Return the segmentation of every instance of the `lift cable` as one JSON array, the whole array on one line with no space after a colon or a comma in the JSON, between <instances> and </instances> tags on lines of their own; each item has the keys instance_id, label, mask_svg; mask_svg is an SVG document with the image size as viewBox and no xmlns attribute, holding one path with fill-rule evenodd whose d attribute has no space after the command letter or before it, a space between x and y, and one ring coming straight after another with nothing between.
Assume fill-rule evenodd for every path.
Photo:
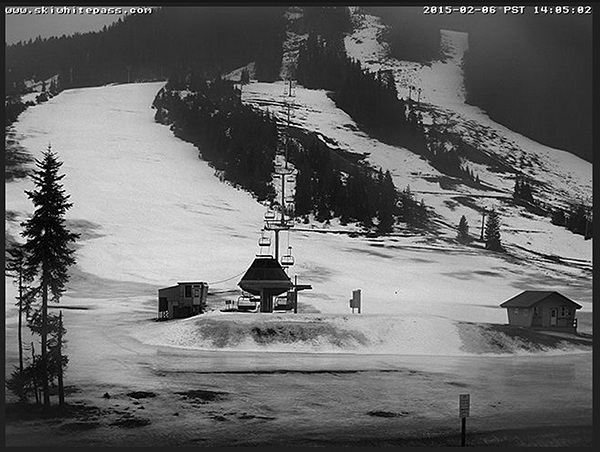
<instances>
[{"instance_id":1,"label":"lift cable","mask_svg":"<svg viewBox=\"0 0 600 452\"><path fill-rule=\"evenodd\" d=\"M214 285L228 281L240 276L246 272L246 270L243 271L229 278L222 280L214 282L208 282L209 286Z\"/></svg>"}]
</instances>

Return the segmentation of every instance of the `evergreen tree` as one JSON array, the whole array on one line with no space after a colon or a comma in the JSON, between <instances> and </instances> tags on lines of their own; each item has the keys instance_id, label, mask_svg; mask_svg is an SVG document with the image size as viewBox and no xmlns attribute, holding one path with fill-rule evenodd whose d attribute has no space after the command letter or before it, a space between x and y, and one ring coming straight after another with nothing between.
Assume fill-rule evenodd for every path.
<instances>
[{"instance_id":1,"label":"evergreen tree","mask_svg":"<svg viewBox=\"0 0 600 452\"><path fill-rule=\"evenodd\" d=\"M523 200L528 202L533 203L534 201L531 190L531 187L527 181L521 176L517 176L515 179L515 184L513 194L513 198L516 200Z\"/></svg>"},{"instance_id":2,"label":"evergreen tree","mask_svg":"<svg viewBox=\"0 0 600 452\"><path fill-rule=\"evenodd\" d=\"M250 81L250 76L249 72L247 68L244 68L241 73L241 75L240 82L243 84L248 84Z\"/></svg>"},{"instance_id":3,"label":"evergreen tree","mask_svg":"<svg viewBox=\"0 0 600 452\"><path fill-rule=\"evenodd\" d=\"M397 193L389 170L387 170L384 175L380 170L379 177L380 191L378 215L378 231L384 234L392 232L395 221L394 216L396 211Z\"/></svg>"},{"instance_id":4,"label":"evergreen tree","mask_svg":"<svg viewBox=\"0 0 600 452\"><path fill-rule=\"evenodd\" d=\"M18 306L18 341L19 365L7 383L7 385L19 398L21 402L26 402L26 383L23 350L22 330L23 316L28 314L31 300L29 283L32 282L25 278L24 272L26 255L21 245L15 245L7 250L9 255L5 267L5 274L16 278L18 287L17 308Z\"/></svg>"},{"instance_id":5,"label":"evergreen tree","mask_svg":"<svg viewBox=\"0 0 600 452\"><path fill-rule=\"evenodd\" d=\"M465 216L463 214L461 217L458 225L457 240L462 243L468 243L471 239L469 235L469 227L468 222Z\"/></svg>"},{"instance_id":6,"label":"evergreen tree","mask_svg":"<svg viewBox=\"0 0 600 452\"><path fill-rule=\"evenodd\" d=\"M34 300L31 305L32 311L29 321L30 330L41 337L41 374L44 407L48 408L50 404L49 385L57 371L52 369L49 353L49 338L51 343L57 334L63 335L62 328L58 326L55 317L48 314L48 302L59 302L66 283L69 279L68 268L75 263L74 252L71 246L80 235L66 229L64 215L72 206L60 182L65 176L58 173L62 164L49 145L41 160L36 160L37 168L31 176L36 187L35 190L25 192L35 205L35 211L30 219L22 223L23 229L22 236L27 240L24 246L26 256L24 276L32 282Z\"/></svg>"},{"instance_id":7,"label":"evergreen tree","mask_svg":"<svg viewBox=\"0 0 600 452\"><path fill-rule=\"evenodd\" d=\"M495 251L502 251L504 250L501 244L500 226L499 217L498 213L493 209L488 212L484 236L486 249L489 249Z\"/></svg>"},{"instance_id":8,"label":"evergreen tree","mask_svg":"<svg viewBox=\"0 0 600 452\"><path fill-rule=\"evenodd\" d=\"M566 219L564 211L560 208L556 208L552 213L552 216L551 223L557 225L561 226L565 226L566 224Z\"/></svg>"}]
</instances>

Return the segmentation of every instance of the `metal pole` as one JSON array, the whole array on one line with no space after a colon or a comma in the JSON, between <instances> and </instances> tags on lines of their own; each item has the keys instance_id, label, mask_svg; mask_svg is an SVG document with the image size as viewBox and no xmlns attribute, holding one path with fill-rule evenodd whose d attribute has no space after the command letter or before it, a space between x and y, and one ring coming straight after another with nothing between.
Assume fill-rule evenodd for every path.
<instances>
[{"instance_id":1,"label":"metal pole","mask_svg":"<svg viewBox=\"0 0 600 452\"><path fill-rule=\"evenodd\" d=\"M297 279L297 275L295 275L294 282L295 287L294 288L295 293L294 300L294 312L296 315L298 311L297 306L298 308L298 298Z\"/></svg>"},{"instance_id":2,"label":"metal pole","mask_svg":"<svg viewBox=\"0 0 600 452\"><path fill-rule=\"evenodd\" d=\"M480 240L483 241L484 237L484 233L485 215L485 209L482 213L482 217L481 232Z\"/></svg>"}]
</instances>

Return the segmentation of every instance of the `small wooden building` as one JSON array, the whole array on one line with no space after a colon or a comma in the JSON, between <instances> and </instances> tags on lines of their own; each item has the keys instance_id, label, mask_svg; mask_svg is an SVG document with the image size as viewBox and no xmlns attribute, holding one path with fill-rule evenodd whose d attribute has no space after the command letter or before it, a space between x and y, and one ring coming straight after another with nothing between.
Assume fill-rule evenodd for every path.
<instances>
[{"instance_id":1,"label":"small wooden building","mask_svg":"<svg viewBox=\"0 0 600 452\"><path fill-rule=\"evenodd\" d=\"M558 292L552 291L535 291L527 290L504 302L499 306L507 308L509 325L512 325L551 330L569 332L576 332L577 325L576 310L583 307Z\"/></svg>"},{"instance_id":2,"label":"small wooden building","mask_svg":"<svg viewBox=\"0 0 600 452\"><path fill-rule=\"evenodd\" d=\"M208 284L205 282L178 282L177 285L160 289L158 291L158 296L159 300L158 307L158 314L159 318L167 319L188 317L199 314L205 309L208 290Z\"/></svg>"}]
</instances>

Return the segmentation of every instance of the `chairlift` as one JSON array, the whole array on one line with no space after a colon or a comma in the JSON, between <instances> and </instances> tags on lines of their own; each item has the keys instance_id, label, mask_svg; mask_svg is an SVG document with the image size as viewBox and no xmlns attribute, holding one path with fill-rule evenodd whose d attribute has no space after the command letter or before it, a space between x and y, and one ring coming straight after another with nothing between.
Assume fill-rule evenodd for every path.
<instances>
[{"instance_id":1,"label":"chairlift","mask_svg":"<svg viewBox=\"0 0 600 452\"><path fill-rule=\"evenodd\" d=\"M281 259L281 265L284 266L290 266L294 265L294 258L292 254L291 255L292 247L288 246L287 254L283 255Z\"/></svg>"},{"instance_id":2,"label":"chairlift","mask_svg":"<svg viewBox=\"0 0 600 452\"><path fill-rule=\"evenodd\" d=\"M264 247L272 245L271 244L271 240L270 235L266 235L264 229L259 238L258 243L260 247Z\"/></svg>"}]
</instances>

